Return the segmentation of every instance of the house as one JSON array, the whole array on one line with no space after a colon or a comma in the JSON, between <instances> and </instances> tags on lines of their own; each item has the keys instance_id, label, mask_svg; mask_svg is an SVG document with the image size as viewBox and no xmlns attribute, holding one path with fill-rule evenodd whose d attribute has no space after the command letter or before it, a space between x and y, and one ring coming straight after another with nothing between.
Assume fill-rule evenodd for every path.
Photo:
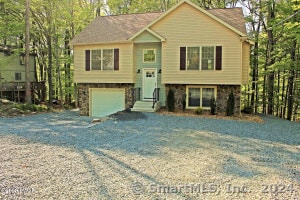
<instances>
[{"instance_id":1,"label":"house","mask_svg":"<svg viewBox=\"0 0 300 200\"><path fill-rule=\"evenodd\" d=\"M5 98L13 101L22 102L25 100L25 86L26 82L25 75L25 53L17 53L14 48L5 46L0 44L0 98ZM30 54L30 79L32 91L43 90L45 86L43 82L39 83L36 80L36 75L34 54Z\"/></svg>"},{"instance_id":2,"label":"house","mask_svg":"<svg viewBox=\"0 0 300 200\"><path fill-rule=\"evenodd\" d=\"M181 108L185 98L186 108L191 109L199 107L209 110L209 100L214 96L217 103L217 111L221 112L226 110L226 102L229 94L232 90L235 95L236 110L240 110L241 85L248 83L249 75L249 62L251 42L247 37L242 8L204 10L187 0L183 0L167 12L134 14L98 17L71 41L74 51L74 81L79 85L79 99L80 111L81 115L101 116L125 109L142 110L154 111L160 106L165 106L167 93L171 89L175 92L176 108Z\"/></svg>"}]
</instances>

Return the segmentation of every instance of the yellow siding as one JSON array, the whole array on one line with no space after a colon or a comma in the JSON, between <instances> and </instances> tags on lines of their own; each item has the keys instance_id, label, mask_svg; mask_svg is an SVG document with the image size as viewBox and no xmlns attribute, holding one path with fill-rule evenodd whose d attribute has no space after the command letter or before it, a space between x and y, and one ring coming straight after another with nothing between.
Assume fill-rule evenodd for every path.
<instances>
[{"instance_id":1,"label":"yellow siding","mask_svg":"<svg viewBox=\"0 0 300 200\"><path fill-rule=\"evenodd\" d=\"M250 44L249 44L245 42L243 44L243 55L242 60L243 58L242 63L243 63L242 74L242 84L247 84L249 81L249 75L250 71L249 73L250 67Z\"/></svg>"},{"instance_id":2,"label":"yellow siding","mask_svg":"<svg viewBox=\"0 0 300 200\"><path fill-rule=\"evenodd\" d=\"M167 39L162 45L162 82L166 84L178 83L185 84L241 84L242 76L242 46L240 38L237 34L220 24L186 3L179 7L164 18L155 24L150 28ZM222 46L223 50L222 71L179 71L180 59L180 52L179 50L181 46Z\"/></svg>"},{"instance_id":3,"label":"yellow siding","mask_svg":"<svg viewBox=\"0 0 300 200\"><path fill-rule=\"evenodd\" d=\"M79 83L133 83L133 45L132 43L128 44L122 44L100 45L86 45L74 46L74 82ZM100 49L109 49L112 48L119 48L119 71L85 71L85 50Z\"/></svg>"}]
</instances>

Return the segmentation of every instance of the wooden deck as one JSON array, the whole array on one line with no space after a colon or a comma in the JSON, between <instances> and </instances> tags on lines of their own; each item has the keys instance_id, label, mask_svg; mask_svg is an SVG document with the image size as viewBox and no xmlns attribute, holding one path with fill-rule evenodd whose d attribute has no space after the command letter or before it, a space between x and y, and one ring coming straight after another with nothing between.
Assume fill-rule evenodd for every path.
<instances>
[{"instance_id":1,"label":"wooden deck","mask_svg":"<svg viewBox=\"0 0 300 200\"><path fill-rule=\"evenodd\" d=\"M4 98L8 99L12 101L21 102L23 102L25 98L25 87L26 83L24 82L8 82L4 83L0 83L0 98ZM31 82L31 88L33 96L34 94L45 90L46 89L45 82Z\"/></svg>"}]
</instances>

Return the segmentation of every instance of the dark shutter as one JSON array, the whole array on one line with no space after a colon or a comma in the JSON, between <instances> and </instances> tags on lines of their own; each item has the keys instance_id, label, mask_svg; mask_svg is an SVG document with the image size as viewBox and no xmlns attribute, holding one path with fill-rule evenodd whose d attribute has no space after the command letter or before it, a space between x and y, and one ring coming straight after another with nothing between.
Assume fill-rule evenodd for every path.
<instances>
[{"instance_id":1,"label":"dark shutter","mask_svg":"<svg viewBox=\"0 0 300 200\"><path fill-rule=\"evenodd\" d=\"M216 70L222 70L222 46L216 46Z\"/></svg>"},{"instance_id":2,"label":"dark shutter","mask_svg":"<svg viewBox=\"0 0 300 200\"><path fill-rule=\"evenodd\" d=\"M186 68L186 47L180 47L180 70L185 70Z\"/></svg>"},{"instance_id":3,"label":"dark shutter","mask_svg":"<svg viewBox=\"0 0 300 200\"><path fill-rule=\"evenodd\" d=\"M119 70L119 49L114 49L114 70L117 71Z\"/></svg>"},{"instance_id":4,"label":"dark shutter","mask_svg":"<svg viewBox=\"0 0 300 200\"><path fill-rule=\"evenodd\" d=\"M85 53L85 60L86 58L85 69L86 71L90 71L90 50L86 50Z\"/></svg>"}]
</instances>

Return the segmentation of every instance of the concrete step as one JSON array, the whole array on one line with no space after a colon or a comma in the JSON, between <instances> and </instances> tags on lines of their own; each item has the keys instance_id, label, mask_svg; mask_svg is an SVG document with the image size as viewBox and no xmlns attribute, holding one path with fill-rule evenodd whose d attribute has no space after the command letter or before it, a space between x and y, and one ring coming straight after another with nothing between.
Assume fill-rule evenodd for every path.
<instances>
[{"instance_id":1,"label":"concrete step","mask_svg":"<svg viewBox=\"0 0 300 200\"><path fill-rule=\"evenodd\" d=\"M131 111L142 112L153 112L157 111L160 107L160 103L158 101L155 105L154 108L152 108L153 104L153 102L147 101L136 101L132 109L131 110Z\"/></svg>"}]
</instances>

